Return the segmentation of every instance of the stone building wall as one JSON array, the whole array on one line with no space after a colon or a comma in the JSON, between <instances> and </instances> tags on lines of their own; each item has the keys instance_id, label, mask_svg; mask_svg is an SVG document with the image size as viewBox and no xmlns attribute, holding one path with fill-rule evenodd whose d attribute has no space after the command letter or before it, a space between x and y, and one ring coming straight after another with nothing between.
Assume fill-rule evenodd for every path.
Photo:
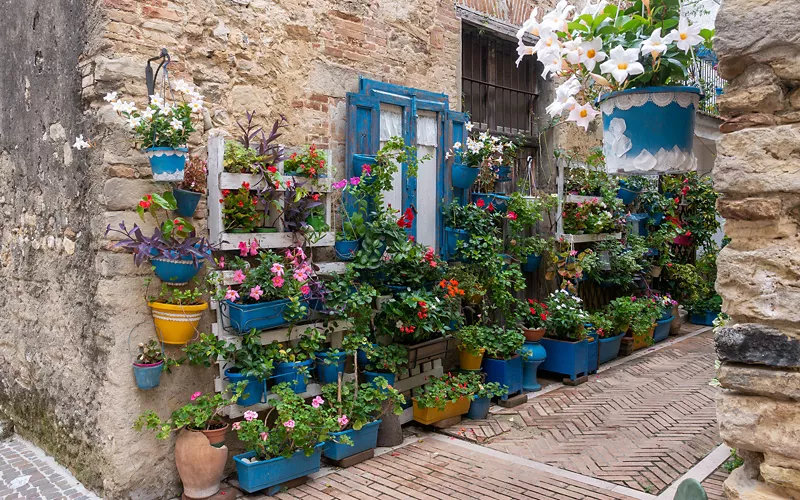
<instances>
[{"instance_id":1,"label":"stone building wall","mask_svg":"<svg viewBox=\"0 0 800 500\"><path fill-rule=\"evenodd\" d=\"M719 255L717 289L724 299L724 309L733 320L717 332L717 351L723 364L718 377L723 390L717 404L721 436L745 459L745 465L732 474L724 485L729 498L753 499L800 498L800 449L797 438L800 433L800 395L797 390L800 361L800 293L798 219L800 212L800 34L800 4L793 0L724 0L716 21L715 49L720 59L719 74L731 82L718 102L725 121L713 175L716 189L722 194L717 207L726 221L725 228L732 241Z\"/></svg>"}]
</instances>

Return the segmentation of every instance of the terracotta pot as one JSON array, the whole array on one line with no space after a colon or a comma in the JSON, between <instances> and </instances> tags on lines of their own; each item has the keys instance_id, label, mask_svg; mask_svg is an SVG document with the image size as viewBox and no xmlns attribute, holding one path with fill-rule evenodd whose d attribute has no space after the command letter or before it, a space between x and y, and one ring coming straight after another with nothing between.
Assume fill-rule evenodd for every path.
<instances>
[{"instance_id":1,"label":"terracotta pot","mask_svg":"<svg viewBox=\"0 0 800 500\"><path fill-rule=\"evenodd\" d=\"M225 439L230 427L227 423L223 428L208 430L199 431L207 437L209 442L212 446L224 443Z\"/></svg>"},{"instance_id":2,"label":"terracotta pot","mask_svg":"<svg viewBox=\"0 0 800 500\"><path fill-rule=\"evenodd\" d=\"M228 457L228 450L226 446L216 447L211 446L208 439L202 432L184 429L180 431L175 444L175 459L180 478L184 488L184 496L193 499L202 499L216 494L220 489L220 483L223 477L224 470Z\"/></svg>"},{"instance_id":3,"label":"terracotta pot","mask_svg":"<svg viewBox=\"0 0 800 500\"><path fill-rule=\"evenodd\" d=\"M523 328L522 332L525 337L526 341L531 342L536 342L540 341L543 337L545 333L545 328L533 329Z\"/></svg>"}]
</instances>

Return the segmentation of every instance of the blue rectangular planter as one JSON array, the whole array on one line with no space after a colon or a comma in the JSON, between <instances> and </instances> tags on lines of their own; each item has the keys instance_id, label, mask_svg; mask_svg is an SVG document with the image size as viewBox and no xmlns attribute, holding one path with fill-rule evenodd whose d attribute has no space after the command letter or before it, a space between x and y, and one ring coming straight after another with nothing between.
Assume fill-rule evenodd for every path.
<instances>
[{"instance_id":1,"label":"blue rectangular planter","mask_svg":"<svg viewBox=\"0 0 800 500\"><path fill-rule=\"evenodd\" d=\"M254 328L258 330L273 328L287 324L283 316L286 306L291 302L287 299L253 304L237 304L230 301L226 301L228 311L230 319L230 326L237 332L242 335Z\"/></svg>"},{"instance_id":2,"label":"blue rectangular planter","mask_svg":"<svg viewBox=\"0 0 800 500\"><path fill-rule=\"evenodd\" d=\"M596 373L598 369L599 365L599 341L598 343L599 336L596 332L592 331L588 335L593 339L591 342L587 342L588 349L587 353L588 367L588 373Z\"/></svg>"},{"instance_id":3,"label":"blue rectangular planter","mask_svg":"<svg viewBox=\"0 0 800 500\"><path fill-rule=\"evenodd\" d=\"M559 374L566 375L572 380L587 374L588 366L588 341L584 339L580 341L573 342L544 338L539 342L546 350L547 356L544 362L540 365L539 369Z\"/></svg>"},{"instance_id":4,"label":"blue rectangular planter","mask_svg":"<svg viewBox=\"0 0 800 500\"><path fill-rule=\"evenodd\" d=\"M486 382L498 382L499 384L508 386L508 394L501 399L506 400L509 395L513 395L522 390L523 374L522 359L518 354L510 359L506 360L484 357L482 368L486 375Z\"/></svg>"},{"instance_id":5,"label":"blue rectangular planter","mask_svg":"<svg viewBox=\"0 0 800 500\"><path fill-rule=\"evenodd\" d=\"M614 337L606 338L602 338L598 340L599 346L598 345L599 353L599 364L605 363L617 358L620 350L622 338L623 338L625 334L624 332Z\"/></svg>"},{"instance_id":6,"label":"blue rectangular planter","mask_svg":"<svg viewBox=\"0 0 800 500\"><path fill-rule=\"evenodd\" d=\"M646 213L635 213L627 216L627 221L630 228L630 233L645 237L648 235L648 231L646 222L650 216Z\"/></svg>"},{"instance_id":7,"label":"blue rectangular planter","mask_svg":"<svg viewBox=\"0 0 800 500\"><path fill-rule=\"evenodd\" d=\"M276 486L291 480L317 472L320 468L321 454L325 443L318 443L311 456L306 456L303 451L298 451L288 458L280 457L254 463L245 463L241 459L253 457L257 454L253 451L234 456L240 487L247 492L252 493L272 486Z\"/></svg>"},{"instance_id":8,"label":"blue rectangular planter","mask_svg":"<svg viewBox=\"0 0 800 500\"><path fill-rule=\"evenodd\" d=\"M378 435L379 425L382 420L377 420L367 424L357 431L352 429L330 434L335 438L342 436L348 436L353 442L353 446L349 445L330 441L326 442L323 451L323 456L331 460L338 461L356 454L372 449L376 448Z\"/></svg>"},{"instance_id":9,"label":"blue rectangular planter","mask_svg":"<svg viewBox=\"0 0 800 500\"><path fill-rule=\"evenodd\" d=\"M670 316L668 318L659 320L657 322L656 327L654 330L654 342L659 342L665 340L669 337L671 323L674 317Z\"/></svg>"},{"instance_id":10,"label":"blue rectangular planter","mask_svg":"<svg viewBox=\"0 0 800 500\"><path fill-rule=\"evenodd\" d=\"M703 314L692 313L690 321L692 324L708 326L713 326L713 321L718 315L720 311L707 311Z\"/></svg>"}]
</instances>

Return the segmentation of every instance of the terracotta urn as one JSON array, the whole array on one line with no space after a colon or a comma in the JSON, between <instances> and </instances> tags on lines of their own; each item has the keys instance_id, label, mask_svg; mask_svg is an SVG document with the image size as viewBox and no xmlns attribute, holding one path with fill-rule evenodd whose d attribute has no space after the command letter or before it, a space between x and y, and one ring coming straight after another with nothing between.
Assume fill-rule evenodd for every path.
<instances>
[{"instance_id":1,"label":"terracotta urn","mask_svg":"<svg viewBox=\"0 0 800 500\"><path fill-rule=\"evenodd\" d=\"M229 424L225 424L225 426L221 428L208 430L203 430L199 432L203 433L207 437L209 442L212 446L217 445L224 443L227 434L230 428Z\"/></svg>"},{"instance_id":2,"label":"terracotta urn","mask_svg":"<svg viewBox=\"0 0 800 500\"><path fill-rule=\"evenodd\" d=\"M209 497L216 494L220 489L220 483L223 477L224 470L228 457L228 450L226 446L217 447L211 446L209 440L202 432L183 429L178 435L175 446L175 461L184 489L184 496L191 499L200 499Z\"/></svg>"},{"instance_id":3,"label":"terracotta urn","mask_svg":"<svg viewBox=\"0 0 800 500\"><path fill-rule=\"evenodd\" d=\"M545 329L543 328L536 329L522 328L522 332L527 342L536 342L540 341L543 337L545 333Z\"/></svg>"}]
</instances>

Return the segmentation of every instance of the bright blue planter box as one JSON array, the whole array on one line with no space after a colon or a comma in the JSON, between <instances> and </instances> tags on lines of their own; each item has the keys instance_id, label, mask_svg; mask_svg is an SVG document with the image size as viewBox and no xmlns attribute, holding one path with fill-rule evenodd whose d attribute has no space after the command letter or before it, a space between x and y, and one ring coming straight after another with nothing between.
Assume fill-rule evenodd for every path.
<instances>
[{"instance_id":1,"label":"bright blue planter box","mask_svg":"<svg viewBox=\"0 0 800 500\"><path fill-rule=\"evenodd\" d=\"M325 384L338 382L338 374L344 372L347 353L343 352L336 354L324 351L316 352L316 374L319 382Z\"/></svg>"},{"instance_id":2,"label":"bright blue planter box","mask_svg":"<svg viewBox=\"0 0 800 500\"><path fill-rule=\"evenodd\" d=\"M318 443L311 456L306 456L302 450L298 451L288 458L278 457L268 460L251 463L244 463L242 459L255 457L257 453L253 451L234 456L237 472L239 485L244 490L251 493L273 486L277 486L288 481L317 472L320 468L321 454L325 443Z\"/></svg>"},{"instance_id":3,"label":"bright blue planter box","mask_svg":"<svg viewBox=\"0 0 800 500\"><path fill-rule=\"evenodd\" d=\"M674 317L670 316L666 319L657 320L656 327L654 330L654 342L659 342L665 340L669 337L671 323Z\"/></svg>"},{"instance_id":4,"label":"bright blue planter box","mask_svg":"<svg viewBox=\"0 0 800 500\"><path fill-rule=\"evenodd\" d=\"M361 240L345 240L341 241L336 241L334 247L336 257L340 260L345 261L349 261L353 260L361 244Z\"/></svg>"},{"instance_id":5,"label":"bright blue planter box","mask_svg":"<svg viewBox=\"0 0 800 500\"><path fill-rule=\"evenodd\" d=\"M559 374L566 375L572 380L587 374L588 364L588 341L584 339L580 341L573 342L544 338L540 342L545 349L547 354L545 361L540 365L540 370L543 370Z\"/></svg>"},{"instance_id":6,"label":"bright blue planter box","mask_svg":"<svg viewBox=\"0 0 800 500\"><path fill-rule=\"evenodd\" d=\"M464 189L469 189L475 181L480 171L480 169L476 167L471 167L458 163L454 163L452 169L452 183L455 188Z\"/></svg>"},{"instance_id":7,"label":"bright blue planter box","mask_svg":"<svg viewBox=\"0 0 800 500\"><path fill-rule=\"evenodd\" d=\"M522 358L518 355L507 360L484 357L482 365L482 368L486 375L486 382L498 382L499 384L508 386L508 394L502 398L506 400L509 395L513 395L522 390L523 369L522 364Z\"/></svg>"},{"instance_id":8,"label":"bright blue planter box","mask_svg":"<svg viewBox=\"0 0 800 500\"><path fill-rule=\"evenodd\" d=\"M720 311L707 311L702 314L695 313L691 314L691 318L690 321L692 324L708 326L713 326L713 322L719 314Z\"/></svg>"},{"instance_id":9,"label":"bright blue planter box","mask_svg":"<svg viewBox=\"0 0 800 500\"><path fill-rule=\"evenodd\" d=\"M138 389L147 390L157 387L160 383L160 380L163 369L163 360L155 364L133 364L134 374Z\"/></svg>"},{"instance_id":10,"label":"bright blue planter box","mask_svg":"<svg viewBox=\"0 0 800 500\"><path fill-rule=\"evenodd\" d=\"M469 410L465 417L474 420L483 420L487 418L491 404L491 400L488 398L477 398L477 397L471 401Z\"/></svg>"},{"instance_id":11,"label":"bright blue planter box","mask_svg":"<svg viewBox=\"0 0 800 500\"><path fill-rule=\"evenodd\" d=\"M596 373L598 369L599 365L599 345L598 340L599 336L594 330L588 333L589 338L590 336L593 341L587 341L587 351L588 371L591 375L591 373Z\"/></svg>"},{"instance_id":12,"label":"bright blue planter box","mask_svg":"<svg viewBox=\"0 0 800 500\"><path fill-rule=\"evenodd\" d=\"M696 160L692 152L696 109L698 105L700 90L694 87L678 86L657 86L618 91L601 96L598 100L603 120L603 136L606 165L609 174L623 173L627 174L644 173L649 174L686 172L694 167Z\"/></svg>"},{"instance_id":13,"label":"bright blue planter box","mask_svg":"<svg viewBox=\"0 0 800 500\"><path fill-rule=\"evenodd\" d=\"M196 210L198 204L201 198L201 193L198 193L177 188L173 188L173 194L175 198L177 207L176 212L179 216L186 217L192 217Z\"/></svg>"},{"instance_id":14,"label":"bright blue planter box","mask_svg":"<svg viewBox=\"0 0 800 500\"><path fill-rule=\"evenodd\" d=\"M600 338L598 341L598 360L599 364L605 363L617 358L620 350L622 340L625 334L624 332L614 337L606 338Z\"/></svg>"},{"instance_id":15,"label":"bright blue planter box","mask_svg":"<svg viewBox=\"0 0 800 500\"><path fill-rule=\"evenodd\" d=\"M542 255L534 255L532 254L527 256L526 260L522 264L522 270L525 272L535 272L539 267L542 259Z\"/></svg>"},{"instance_id":16,"label":"bright blue planter box","mask_svg":"<svg viewBox=\"0 0 800 500\"><path fill-rule=\"evenodd\" d=\"M349 445L330 441L326 442L323 451L323 456L331 460L338 461L356 454L372 449L376 449L380 419L365 425L358 431L351 429L344 431L329 434L335 439L343 436L347 436L353 441L353 445Z\"/></svg>"},{"instance_id":17,"label":"bright blue planter box","mask_svg":"<svg viewBox=\"0 0 800 500\"><path fill-rule=\"evenodd\" d=\"M150 164L154 181L164 181L169 182L182 181L184 177L185 164L188 153L188 148L154 147L143 150L149 159Z\"/></svg>"},{"instance_id":18,"label":"bright blue planter box","mask_svg":"<svg viewBox=\"0 0 800 500\"><path fill-rule=\"evenodd\" d=\"M367 383L372 383L376 378L381 377L385 379L390 386L394 385L396 376L394 373L374 372L364 371L365 381Z\"/></svg>"},{"instance_id":19,"label":"bright blue planter box","mask_svg":"<svg viewBox=\"0 0 800 500\"><path fill-rule=\"evenodd\" d=\"M484 209L488 208L490 204L493 204L495 211L500 212L505 212L507 209L507 204L511 197L495 193L477 193L473 192L472 197L473 203L477 203L478 200L484 200Z\"/></svg>"},{"instance_id":20,"label":"bright blue planter box","mask_svg":"<svg viewBox=\"0 0 800 500\"><path fill-rule=\"evenodd\" d=\"M251 304L237 304L229 300L226 303L230 319L230 326L241 335L246 333L253 329L259 330L278 327L286 324L283 314L290 301L286 299L281 300Z\"/></svg>"},{"instance_id":21,"label":"bright blue planter box","mask_svg":"<svg viewBox=\"0 0 800 500\"><path fill-rule=\"evenodd\" d=\"M639 195L639 191L635 191L622 187L618 188L617 197L622 199L623 204L628 205L634 202Z\"/></svg>"},{"instance_id":22,"label":"bright blue planter box","mask_svg":"<svg viewBox=\"0 0 800 500\"><path fill-rule=\"evenodd\" d=\"M445 226L446 242L447 260L454 258L456 254L458 246L458 241L469 242L470 235L468 231L460 229L456 229Z\"/></svg>"},{"instance_id":23,"label":"bright blue planter box","mask_svg":"<svg viewBox=\"0 0 800 500\"><path fill-rule=\"evenodd\" d=\"M168 259L163 257L151 258L151 263L154 268L155 275L163 282L175 285L183 285L187 283L196 276L203 264L202 260L198 262L196 266L191 259L183 260Z\"/></svg>"},{"instance_id":24,"label":"bright blue planter box","mask_svg":"<svg viewBox=\"0 0 800 500\"><path fill-rule=\"evenodd\" d=\"M306 368L312 366L313 360L309 359L301 362L282 362L277 364L275 368L275 374L273 378L276 385L281 383L288 382L292 391L298 394L306 392L307 388L307 378L310 374L306 375L300 372L300 368Z\"/></svg>"},{"instance_id":25,"label":"bright blue planter box","mask_svg":"<svg viewBox=\"0 0 800 500\"><path fill-rule=\"evenodd\" d=\"M263 397L265 381L260 381L254 376L246 376L241 373L231 373L230 368L225 370L224 374L232 384L237 384L243 381L248 382L243 393L243 397L238 400L237 404L241 406L248 406L260 403Z\"/></svg>"}]
</instances>

